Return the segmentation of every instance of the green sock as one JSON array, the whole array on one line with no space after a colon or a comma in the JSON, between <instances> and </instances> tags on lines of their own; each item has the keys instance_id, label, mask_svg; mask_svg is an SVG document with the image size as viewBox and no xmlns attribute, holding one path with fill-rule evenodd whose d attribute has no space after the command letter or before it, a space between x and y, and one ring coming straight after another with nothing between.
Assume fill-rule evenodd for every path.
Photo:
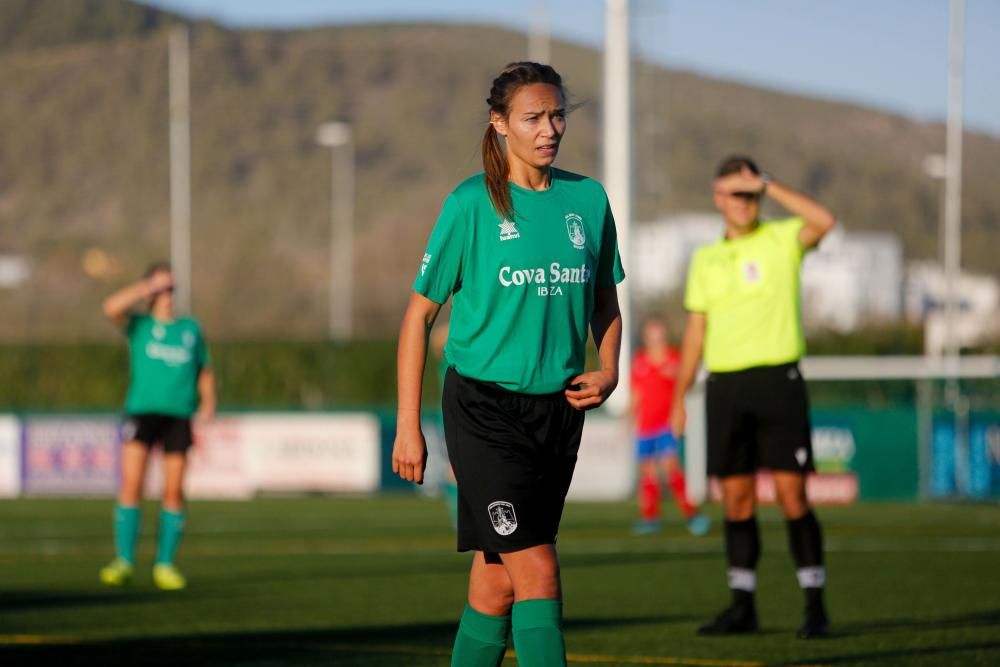
<instances>
[{"instance_id":1,"label":"green sock","mask_svg":"<svg viewBox=\"0 0 1000 667\"><path fill-rule=\"evenodd\" d=\"M185 515L181 512L177 512L161 509L156 564L173 564L175 553L183 532L185 520Z\"/></svg>"},{"instance_id":2,"label":"green sock","mask_svg":"<svg viewBox=\"0 0 1000 667\"><path fill-rule=\"evenodd\" d=\"M457 486L450 482L446 482L442 488L449 514L453 527L457 527L458 501Z\"/></svg>"},{"instance_id":3,"label":"green sock","mask_svg":"<svg viewBox=\"0 0 1000 667\"><path fill-rule=\"evenodd\" d=\"M522 667L566 667L566 659L562 628L562 601L555 599L533 599L516 602L513 606L512 618L513 638L518 664Z\"/></svg>"},{"instance_id":4,"label":"green sock","mask_svg":"<svg viewBox=\"0 0 1000 667\"><path fill-rule=\"evenodd\" d=\"M124 506L117 504L114 510L113 517L114 539L117 557L131 565L135 563L135 554L140 525L141 514L139 506Z\"/></svg>"},{"instance_id":5,"label":"green sock","mask_svg":"<svg viewBox=\"0 0 1000 667\"><path fill-rule=\"evenodd\" d=\"M510 626L511 616L492 616L480 613L467 604L461 620L454 644L451 663L452 667L499 667L503 659L507 646L507 637Z\"/></svg>"}]
</instances>

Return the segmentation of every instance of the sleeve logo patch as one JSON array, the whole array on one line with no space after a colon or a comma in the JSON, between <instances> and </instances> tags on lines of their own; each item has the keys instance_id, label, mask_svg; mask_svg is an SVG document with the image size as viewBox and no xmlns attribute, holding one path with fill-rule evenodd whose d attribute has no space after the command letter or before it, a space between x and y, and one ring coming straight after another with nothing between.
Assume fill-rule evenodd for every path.
<instances>
[{"instance_id":1,"label":"sleeve logo patch","mask_svg":"<svg viewBox=\"0 0 1000 667\"><path fill-rule=\"evenodd\" d=\"M517 528L517 521L513 505L505 501L497 501L490 504L488 508L491 521L496 532L503 536L511 535Z\"/></svg>"},{"instance_id":2,"label":"sleeve logo patch","mask_svg":"<svg viewBox=\"0 0 1000 667\"><path fill-rule=\"evenodd\" d=\"M425 274L432 257L432 255L428 253L424 253L421 265L421 277Z\"/></svg>"}]
</instances>

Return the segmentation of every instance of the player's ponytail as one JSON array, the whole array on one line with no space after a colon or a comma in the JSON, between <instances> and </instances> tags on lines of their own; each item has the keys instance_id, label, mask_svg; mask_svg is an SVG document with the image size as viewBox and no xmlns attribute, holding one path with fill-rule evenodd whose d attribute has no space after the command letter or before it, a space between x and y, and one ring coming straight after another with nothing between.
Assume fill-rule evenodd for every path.
<instances>
[{"instance_id":1,"label":"player's ponytail","mask_svg":"<svg viewBox=\"0 0 1000 667\"><path fill-rule=\"evenodd\" d=\"M507 65L501 73L494 79L487 102L490 111L506 118L509 113L509 105L515 93L521 86L537 83L549 84L558 88L561 94L565 97L561 77L551 66L532 62L515 62ZM486 187L491 201L500 218L512 218L514 213L508 180L509 176L509 165L506 154L501 146L498 134L492 124L488 123L482 142L482 156Z\"/></svg>"}]
</instances>

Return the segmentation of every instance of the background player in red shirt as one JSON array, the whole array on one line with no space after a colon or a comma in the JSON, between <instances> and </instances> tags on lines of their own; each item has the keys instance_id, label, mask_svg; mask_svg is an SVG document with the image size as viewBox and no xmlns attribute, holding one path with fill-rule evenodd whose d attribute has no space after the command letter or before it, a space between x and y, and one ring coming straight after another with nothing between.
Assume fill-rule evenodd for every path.
<instances>
[{"instance_id":1,"label":"background player in red shirt","mask_svg":"<svg viewBox=\"0 0 1000 667\"><path fill-rule=\"evenodd\" d=\"M638 501L641 519L635 524L634 533L649 534L660 530L661 483L665 480L692 534L704 535L711 525L708 518L687 500L685 479L679 460L679 444L670 427L670 414L680 357L679 351L670 345L668 328L660 318L650 318L644 323L641 334L642 346L635 355L632 367L632 411L637 442L637 454L639 462Z\"/></svg>"}]
</instances>

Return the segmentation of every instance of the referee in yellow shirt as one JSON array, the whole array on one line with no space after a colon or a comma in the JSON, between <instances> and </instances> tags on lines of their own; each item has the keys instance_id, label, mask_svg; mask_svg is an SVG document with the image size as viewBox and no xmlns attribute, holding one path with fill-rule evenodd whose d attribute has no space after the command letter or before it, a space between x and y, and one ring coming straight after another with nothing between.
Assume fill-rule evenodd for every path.
<instances>
[{"instance_id":1,"label":"referee in yellow shirt","mask_svg":"<svg viewBox=\"0 0 1000 667\"><path fill-rule=\"evenodd\" d=\"M702 357L709 373L706 392L707 414L708 473L721 479L725 517L725 538L731 605L698 630L700 634L717 635L753 632L758 626L754 597L760 541L756 518L755 473L760 467L771 471L788 532L789 544L806 601L804 622L797 635L805 640L826 635L829 626L822 596L825 579L821 528L806 498L806 476L813 468L807 391L797 363L805 351L800 312L800 264L806 252L815 247L836 222L832 213L812 199L770 178L747 156L731 156L720 164L714 184L714 204L725 220L725 237L696 251L689 269L685 298L688 317L682 347L680 369L671 420L675 435L683 433L686 417L683 397L693 383ZM762 223L759 218L760 199L767 195L793 215L789 218Z\"/></svg>"}]
</instances>

